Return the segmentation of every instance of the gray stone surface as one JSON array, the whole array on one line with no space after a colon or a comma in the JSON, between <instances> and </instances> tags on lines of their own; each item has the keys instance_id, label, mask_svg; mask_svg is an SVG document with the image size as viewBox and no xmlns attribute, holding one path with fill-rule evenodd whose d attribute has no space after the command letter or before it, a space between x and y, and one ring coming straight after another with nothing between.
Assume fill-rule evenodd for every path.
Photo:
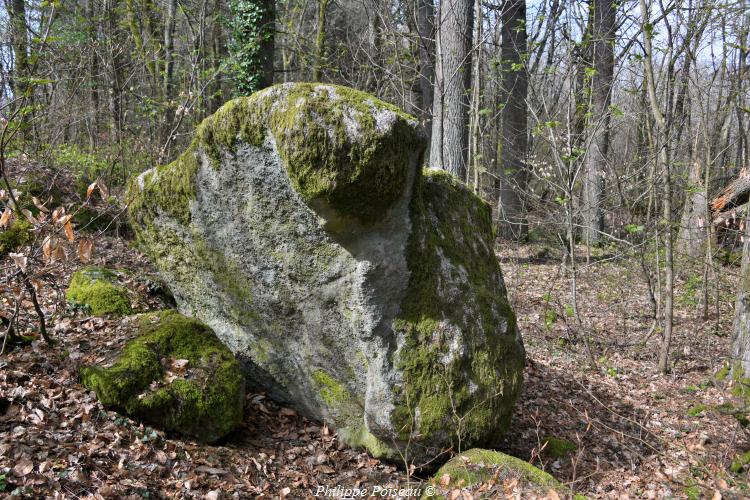
<instances>
[{"instance_id":1,"label":"gray stone surface","mask_svg":"<svg viewBox=\"0 0 750 500\"><path fill-rule=\"evenodd\" d=\"M201 125L191 148L175 163L143 173L130 187L130 215L140 243L152 258L176 297L180 311L203 320L246 366L249 382L313 417L328 420L349 444L365 446L375 455L421 463L456 441L460 432L462 440L482 445L499 440L507 426L514 401L520 389L524 352L494 253L489 208L462 186L441 174L422 175L419 168L425 144L414 119L366 94L341 87L288 83L230 103ZM460 431L454 409L469 414Z\"/></svg>"}]
</instances>

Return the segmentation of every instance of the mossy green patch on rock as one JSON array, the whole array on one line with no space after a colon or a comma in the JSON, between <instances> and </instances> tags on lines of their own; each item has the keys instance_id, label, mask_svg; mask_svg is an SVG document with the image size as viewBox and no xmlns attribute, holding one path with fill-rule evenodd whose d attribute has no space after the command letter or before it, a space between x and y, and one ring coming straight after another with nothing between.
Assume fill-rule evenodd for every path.
<instances>
[{"instance_id":1,"label":"mossy green patch on rock","mask_svg":"<svg viewBox=\"0 0 750 500\"><path fill-rule=\"evenodd\" d=\"M33 234L31 230L31 226L26 220L17 219L9 227L4 230L0 231L0 259L6 256L10 253L15 252L21 247L29 243L33 240Z\"/></svg>"},{"instance_id":2,"label":"mossy green patch on rock","mask_svg":"<svg viewBox=\"0 0 750 500\"><path fill-rule=\"evenodd\" d=\"M411 273L406 296L394 327L404 335L405 343L399 354L398 363L403 370L404 388L400 405L394 413L394 423L404 441L412 434L445 438L446 433L454 443L461 442L468 446L496 444L509 424L513 405L521 390L524 352L518 336L515 316L505 297L502 274L493 249L494 235L490 207L449 174L441 171L427 171L416 187L411 209L413 229L407 252L407 261Z\"/></svg>"},{"instance_id":3,"label":"mossy green patch on rock","mask_svg":"<svg viewBox=\"0 0 750 500\"><path fill-rule=\"evenodd\" d=\"M744 468L747 464L750 464L750 451L747 451L734 459L730 465L730 470L735 473L740 473Z\"/></svg>"},{"instance_id":4,"label":"mossy green patch on rock","mask_svg":"<svg viewBox=\"0 0 750 500\"><path fill-rule=\"evenodd\" d=\"M493 479L500 481L517 479L525 488L538 489L543 492L553 489L561 491L567 490L559 481L549 474L520 459L492 450L474 448L455 456L440 468L431 481L434 485L447 490L462 487L470 488ZM449 479L446 484L444 476L448 475Z\"/></svg>"},{"instance_id":5,"label":"mossy green patch on rock","mask_svg":"<svg viewBox=\"0 0 750 500\"><path fill-rule=\"evenodd\" d=\"M387 444L376 437L362 425L355 428L344 428L338 430L339 437L350 446L356 448L364 448L369 454L375 458L390 460L396 460L400 457L394 446Z\"/></svg>"},{"instance_id":6,"label":"mossy green patch on rock","mask_svg":"<svg viewBox=\"0 0 750 500\"><path fill-rule=\"evenodd\" d=\"M124 288L116 284L117 275L109 270L97 267L89 266L78 271L74 274L67 292L67 299L72 303L86 307L93 315L100 316L108 315L121 316L130 314L132 311L128 294Z\"/></svg>"},{"instance_id":7,"label":"mossy green patch on rock","mask_svg":"<svg viewBox=\"0 0 750 500\"><path fill-rule=\"evenodd\" d=\"M687 410L686 414L691 417L695 417L703 413L710 408L708 405L702 404L698 404L691 407Z\"/></svg>"},{"instance_id":8,"label":"mossy green patch on rock","mask_svg":"<svg viewBox=\"0 0 750 500\"><path fill-rule=\"evenodd\" d=\"M542 452L548 456L555 458L560 458L564 457L578 449L577 445L573 442L567 439L551 436L549 437L545 437L542 441L543 447Z\"/></svg>"},{"instance_id":9,"label":"mossy green patch on rock","mask_svg":"<svg viewBox=\"0 0 750 500\"><path fill-rule=\"evenodd\" d=\"M336 380L323 370L317 370L312 373L313 380L320 388L321 397L330 407L345 402L350 398L350 394L342 384Z\"/></svg>"},{"instance_id":10,"label":"mossy green patch on rock","mask_svg":"<svg viewBox=\"0 0 750 500\"><path fill-rule=\"evenodd\" d=\"M169 431L174 431L193 436L205 442L214 442L235 429L242 421L244 396L244 377L234 356L204 324L170 310L143 316L140 320L139 337L129 343L114 364L108 368L96 367L81 368L81 378L84 385L95 392L104 405ZM187 360L184 373L169 373L170 361Z\"/></svg>"},{"instance_id":11,"label":"mossy green patch on rock","mask_svg":"<svg viewBox=\"0 0 750 500\"><path fill-rule=\"evenodd\" d=\"M402 194L409 173L408 150L423 147L424 139L415 119L396 108L365 93L341 86L303 83L277 85L247 97L236 99L227 103L198 127L195 139L186 152L170 165L154 169L138 177L131 185L129 192L131 218L145 225L156 215L153 208L158 207L186 224L189 219L189 203L195 196L195 175L203 156L218 168L223 154L234 154L239 142L260 147L269 136L273 138L280 157L295 188L305 201L327 204L344 217L352 217L364 222L376 221Z\"/></svg>"}]
</instances>

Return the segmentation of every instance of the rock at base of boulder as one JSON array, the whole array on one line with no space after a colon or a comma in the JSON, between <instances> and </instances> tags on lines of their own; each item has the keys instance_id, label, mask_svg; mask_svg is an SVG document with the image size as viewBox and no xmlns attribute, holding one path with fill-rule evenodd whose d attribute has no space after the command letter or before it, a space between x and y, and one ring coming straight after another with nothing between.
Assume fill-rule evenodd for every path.
<instances>
[{"instance_id":1,"label":"rock at base of boulder","mask_svg":"<svg viewBox=\"0 0 750 500\"><path fill-rule=\"evenodd\" d=\"M0 259L4 258L8 254L15 251L22 246L32 241L33 235L31 232L31 225L24 220L18 219L12 225L3 231L0 232Z\"/></svg>"},{"instance_id":2,"label":"rock at base of boulder","mask_svg":"<svg viewBox=\"0 0 750 500\"><path fill-rule=\"evenodd\" d=\"M69 302L85 307L92 314L96 316L112 315L117 316L124 316L132 313L130 300L125 289L117 284L117 275L112 271L102 268L90 266L75 272L67 292L67 298Z\"/></svg>"},{"instance_id":3,"label":"rock at base of boulder","mask_svg":"<svg viewBox=\"0 0 750 500\"><path fill-rule=\"evenodd\" d=\"M193 436L204 442L214 442L236 429L242 420L245 390L244 376L233 354L219 341L211 330L198 321L181 315L174 311L163 311L143 316L139 320L140 336L128 344L116 362L107 368L89 366L81 369L81 378L84 385L95 392L105 406L143 420L159 428Z\"/></svg>"},{"instance_id":4,"label":"rock at base of boulder","mask_svg":"<svg viewBox=\"0 0 750 500\"><path fill-rule=\"evenodd\" d=\"M517 480L522 488L537 490L542 494L550 489L561 491L568 489L549 474L518 458L492 450L474 448L455 456L441 467L431 481L437 488L432 498L439 498L456 488L468 488L492 481L496 483L501 483L506 480Z\"/></svg>"}]
</instances>

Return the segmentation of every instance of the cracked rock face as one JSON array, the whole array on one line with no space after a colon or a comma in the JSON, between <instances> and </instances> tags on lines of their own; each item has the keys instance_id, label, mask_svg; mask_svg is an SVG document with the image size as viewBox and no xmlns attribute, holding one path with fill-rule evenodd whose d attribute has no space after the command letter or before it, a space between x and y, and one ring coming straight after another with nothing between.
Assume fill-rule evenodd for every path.
<instances>
[{"instance_id":1,"label":"cracked rock face","mask_svg":"<svg viewBox=\"0 0 750 500\"><path fill-rule=\"evenodd\" d=\"M502 275L494 253L490 208L446 173L420 171L425 142L416 120L390 105L350 88L317 84L283 84L228 103L199 127L191 147L172 164L143 172L129 187L130 216L142 248L151 256L174 294L181 312L201 319L236 354L246 368L249 382L312 417L329 421L348 444L365 447L374 455L421 464L451 445L492 445L500 440L509 423L513 404L520 391L524 353L513 312L508 305Z\"/></svg>"}]
</instances>

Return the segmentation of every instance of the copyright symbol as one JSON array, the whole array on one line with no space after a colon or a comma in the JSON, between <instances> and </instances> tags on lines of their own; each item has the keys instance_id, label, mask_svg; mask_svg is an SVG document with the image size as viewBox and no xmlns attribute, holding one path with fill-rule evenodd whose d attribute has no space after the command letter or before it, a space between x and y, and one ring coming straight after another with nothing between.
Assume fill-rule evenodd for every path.
<instances>
[{"instance_id":1,"label":"copyright symbol","mask_svg":"<svg viewBox=\"0 0 750 500\"><path fill-rule=\"evenodd\" d=\"M432 485L428 485L425 489L425 493L427 497L431 497L435 495L435 487Z\"/></svg>"}]
</instances>

